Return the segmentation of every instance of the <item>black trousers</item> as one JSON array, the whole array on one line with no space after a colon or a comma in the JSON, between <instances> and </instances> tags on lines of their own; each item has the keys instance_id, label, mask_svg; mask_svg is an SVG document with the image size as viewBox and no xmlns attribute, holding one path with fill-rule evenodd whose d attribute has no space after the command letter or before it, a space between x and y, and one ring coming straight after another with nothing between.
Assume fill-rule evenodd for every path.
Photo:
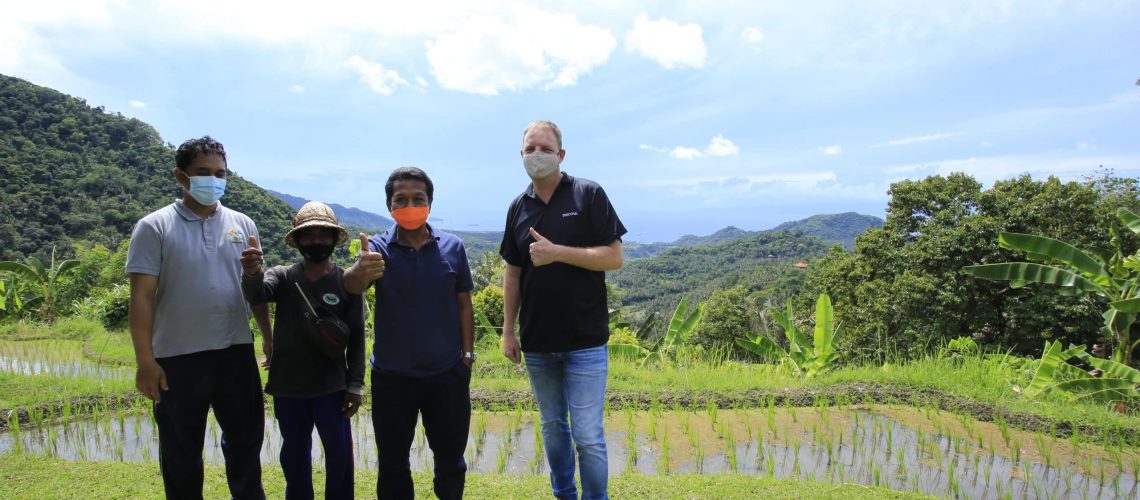
<instances>
[{"instance_id":1,"label":"black trousers","mask_svg":"<svg viewBox=\"0 0 1140 500\"><path fill-rule=\"evenodd\" d=\"M222 432L221 440L228 485L234 499L261 499L265 497L261 482L260 453L263 439L265 415L260 377L252 344L239 344L227 348L156 359L166 374L169 390L162 392L160 402L154 404L154 415L159 435L159 458L166 496L170 499L201 499L203 486L203 452L208 410L212 407Z\"/></svg>"},{"instance_id":2,"label":"black trousers","mask_svg":"<svg viewBox=\"0 0 1140 500\"><path fill-rule=\"evenodd\" d=\"M372 371L372 385L373 423L377 443L379 467L377 486L377 499L414 499L409 457L418 414L422 415L426 438L434 457L434 492L439 499L462 499L467 465L463 456L467 443L471 413L469 385L472 372L462 361L446 372L426 377L411 377Z\"/></svg>"}]
</instances>

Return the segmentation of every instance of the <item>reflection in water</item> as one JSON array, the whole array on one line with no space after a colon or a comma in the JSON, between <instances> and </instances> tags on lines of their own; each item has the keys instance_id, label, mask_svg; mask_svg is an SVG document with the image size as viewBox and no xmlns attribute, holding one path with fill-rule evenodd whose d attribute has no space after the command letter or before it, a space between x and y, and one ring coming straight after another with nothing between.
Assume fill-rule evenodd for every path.
<instances>
[{"instance_id":1,"label":"reflection in water","mask_svg":"<svg viewBox=\"0 0 1140 500\"><path fill-rule=\"evenodd\" d=\"M834 440L835 434L797 429L778 443L751 428L738 439L714 437L670 438L670 432L637 432L631 440L617 419L611 416L607 434L610 474L646 474L732 473L878 485L936 495L958 495L968 497L1066 497L1099 498L1137 497L1137 481L1127 467L1135 469L1138 457L1133 453L1113 464L1102 460L1090 461L1083 472L1074 464L1045 464L1010 458L971 444L961 436L930 433L904 425L872 411L844 412L855 419L843 420L842 439ZM0 453L15 450L33 454L45 454L73 460L157 461L157 439L150 415L109 414L96 419L89 418L22 431L0 433ZM471 473L547 474L540 436L534 430L535 412L474 412L466 453ZM375 439L369 415L361 413L352 420L357 468L376 469ZM416 471L432 471L432 456L419 426L411 450L411 466ZM282 441L271 415L267 415L262 463L276 463ZM209 463L223 464L220 446L220 430L211 416L207 432L205 458ZM322 469L323 460L318 437L314 431L314 466ZM682 412L686 432L696 425ZM645 424L647 412L637 412L637 422ZM700 423L716 429L715 420Z\"/></svg>"}]
</instances>

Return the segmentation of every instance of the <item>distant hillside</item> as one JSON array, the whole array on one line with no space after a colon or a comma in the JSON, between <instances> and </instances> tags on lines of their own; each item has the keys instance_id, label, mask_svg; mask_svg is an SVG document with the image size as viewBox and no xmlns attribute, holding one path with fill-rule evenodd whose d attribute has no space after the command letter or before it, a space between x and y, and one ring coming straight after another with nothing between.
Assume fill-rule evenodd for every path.
<instances>
[{"instance_id":1,"label":"distant hillside","mask_svg":"<svg viewBox=\"0 0 1140 500\"><path fill-rule=\"evenodd\" d=\"M393 220L384 216L356 208L351 208L338 204L325 201L335 212L342 225L363 229L367 232L382 232L393 225ZM272 190L266 190L270 193L288 203L294 210L298 209L310 200L284 193L280 193Z\"/></svg>"},{"instance_id":2,"label":"distant hillside","mask_svg":"<svg viewBox=\"0 0 1140 500\"><path fill-rule=\"evenodd\" d=\"M741 285L761 294L778 294L795 289L805 273L792 265L797 262L821 257L832 244L798 231L781 231L760 232L713 245L701 245L668 249L656 256L627 262L621 270L607 274L608 281L621 289L624 294L622 304L641 312L671 312L682 296L699 301L706 299L715 291Z\"/></svg>"},{"instance_id":3,"label":"distant hillside","mask_svg":"<svg viewBox=\"0 0 1140 500\"><path fill-rule=\"evenodd\" d=\"M837 214L827 214L815 215L805 219L782 223L772 230L800 230L805 234L829 241L839 242L848 250L854 250L855 238L870 228L882 227L885 221L874 216L859 214L855 212L848 212Z\"/></svg>"},{"instance_id":4,"label":"distant hillside","mask_svg":"<svg viewBox=\"0 0 1140 500\"><path fill-rule=\"evenodd\" d=\"M181 190L171 173L174 166L174 146L164 142L155 128L139 120L105 112L102 107L89 107L85 101L17 78L0 75L0 176L6 187L0 191L0 260L50 256L53 247L70 256L72 242L85 241L113 248L129 236L130 229L139 218L181 196ZM285 247L281 239L290 224L290 206L236 174L230 177L222 204L248 214L258 225L270 263L294 258L296 252ZM225 144L226 137L216 137Z\"/></svg>"},{"instance_id":5,"label":"distant hillside","mask_svg":"<svg viewBox=\"0 0 1140 500\"><path fill-rule=\"evenodd\" d=\"M840 243L848 250L854 249L854 239L869 228L883 226L883 220L877 217L850 212L838 214L818 214L802 220L785 222L772 229L761 231L748 231L732 226L726 227L706 236L685 235L672 242L644 243L628 242L624 245L625 255L629 260L655 256L668 249L690 247L707 244L715 244L766 232L791 230L800 231L805 235L815 237L828 242Z\"/></svg>"}]
</instances>

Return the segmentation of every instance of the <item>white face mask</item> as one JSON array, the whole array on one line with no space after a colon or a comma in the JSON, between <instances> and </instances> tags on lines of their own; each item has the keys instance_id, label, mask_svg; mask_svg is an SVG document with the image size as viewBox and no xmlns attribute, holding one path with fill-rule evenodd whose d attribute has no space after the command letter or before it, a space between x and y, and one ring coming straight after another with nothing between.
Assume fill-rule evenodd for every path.
<instances>
[{"instance_id":1,"label":"white face mask","mask_svg":"<svg viewBox=\"0 0 1140 500\"><path fill-rule=\"evenodd\" d=\"M523 156L523 163L529 177L536 180L545 178L557 170L560 162L559 154L553 153L534 152Z\"/></svg>"}]
</instances>

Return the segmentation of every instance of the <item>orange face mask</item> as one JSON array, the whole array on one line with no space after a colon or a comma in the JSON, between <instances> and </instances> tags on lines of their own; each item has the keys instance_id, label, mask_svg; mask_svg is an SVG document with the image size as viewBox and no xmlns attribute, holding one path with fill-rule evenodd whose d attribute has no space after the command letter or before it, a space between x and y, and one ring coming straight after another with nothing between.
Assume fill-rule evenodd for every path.
<instances>
[{"instance_id":1,"label":"orange face mask","mask_svg":"<svg viewBox=\"0 0 1140 500\"><path fill-rule=\"evenodd\" d=\"M400 227L406 230L416 230L423 226L426 222L430 211L430 207L404 207L391 211L391 215Z\"/></svg>"}]
</instances>

